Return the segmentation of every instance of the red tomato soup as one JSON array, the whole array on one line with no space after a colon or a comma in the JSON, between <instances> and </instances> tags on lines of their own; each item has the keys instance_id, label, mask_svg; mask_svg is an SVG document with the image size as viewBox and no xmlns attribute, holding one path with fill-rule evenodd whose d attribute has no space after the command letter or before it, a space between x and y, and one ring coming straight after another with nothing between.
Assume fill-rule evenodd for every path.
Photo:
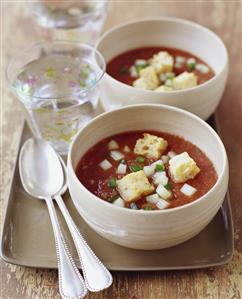
<instances>
[{"instance_id":1,"label":"red tomato soup","mask_svg":"<svg viewBox=\"0 0 242 299\"><path fill-rule=\"evenodd\" d=\"M124 83L130 85L144 89L162 91L169 91L190 88L202 84L210 79L215 75L211 67L208 66L203 60L188 52L176 49L163 47L144 47L142 48L134 49L123 53L115 57L107 63L107 73L115 79Z\"/></svg>"},{"instance_id":2,"label":"red tomato soup","mask_svg":"<svg viewBox=\"0 0 242 299\"><path fill-rule=\"evenodd\" d=\"M198 147L178 136L166 133L151 131L136 131L132 132L126 132L112 136L101 141L88 150L79 162L76 169L76 173L81 183L90 191L101 199L115 205L133 209L156 210L167 208L172 208L184 205L197 199L208 192L217 181L217 175L214 167L212 163L208 158Z\"/></svg>"}]
</instances>

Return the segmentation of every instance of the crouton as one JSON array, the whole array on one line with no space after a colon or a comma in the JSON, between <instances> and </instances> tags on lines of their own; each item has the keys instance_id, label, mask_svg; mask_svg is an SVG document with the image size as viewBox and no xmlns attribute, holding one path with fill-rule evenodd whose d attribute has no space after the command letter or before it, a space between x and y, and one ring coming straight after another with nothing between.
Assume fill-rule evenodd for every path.
<instances>
[{"instance_id":1,"label":"crouton","mask_svg":"<svg viewBox=\"0 0 242 299\"><path fill-rule=\"evenodd\" d=\"M200 171L199 167L197 166L195 161L191 158L187 152L185 152L175 156L171 159L169 161L169 171L172 178L175 183L182 183L187 181L187 180L195 178L195 177Z\"/></svg>"},{"instance_id":2,"label":"crouton","mask_svg":"<svg viewBox=\"0 0 242 299\"><path fill-rule=\"evenodd\" d=\"M144 196L151 194L154 190L154 186L150 184L143 170L140 170L140 171L128 174L121 179L117 181L117 189L120 195L126 202L130 202L135 201L139 199Z\"/></svg>"},{"instance_id":3,"label":"crouton","mask_svg":"<svg viewBox=\"0 0 242 299\"><path fill-rule=\"evenodd\" d=\"M166 140L160 137L155 136L150 134L144 133L143 136L145 136L141 139L138 139L134 148L134 153L140 155L142 155L148 158L150 158L159 159L166 149L168 144Z\"/></svg>"}]
</instances>

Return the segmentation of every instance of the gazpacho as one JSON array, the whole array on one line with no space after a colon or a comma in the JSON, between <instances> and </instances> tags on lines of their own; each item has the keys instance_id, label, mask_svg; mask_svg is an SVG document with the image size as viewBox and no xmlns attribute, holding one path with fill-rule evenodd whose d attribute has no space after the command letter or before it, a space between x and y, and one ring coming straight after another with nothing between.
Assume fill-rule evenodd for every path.
<instances>
[{"instance_id":1,"label":"gazpacho","mask_svg":"<svg viewBox=\"0 0 242 299\"><path fill-rule=\"evenodd\" d=\"M83 185L91 192L103 200L120 207L124 207L136 210L158 210L177 207L191 202L199 198L210 190L217 181L217 174L212 163L206 155L195 145L179 136L167 133L152 131L134 131L122 133L106 138L95 145L86 152L79 162L76 171L77 176Z\"/></svg>"},{"instance_id":2,"label":"gazpacho","mask_svg":"<svg viewBox=\"0 0 242 299\"><path fill-rule=\"evenodd\" d=\"M146 90L160 91L162 92L186 89L202 84L210 79L214 76L214 72L206 63L196 56L185 51L171 48L161 47L144 47L142 48L134 49L121 54L115 57L107 63L107 73L115 79L132 86Z\"/></svg>"}]
</instances>

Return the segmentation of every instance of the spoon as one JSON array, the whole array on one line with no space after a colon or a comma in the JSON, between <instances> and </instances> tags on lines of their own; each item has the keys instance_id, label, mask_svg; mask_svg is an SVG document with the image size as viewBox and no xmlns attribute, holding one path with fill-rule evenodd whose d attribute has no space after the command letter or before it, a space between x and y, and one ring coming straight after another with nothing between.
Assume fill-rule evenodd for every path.
<instances>
[{"instance_id":1,"label":"spoon","mask_svg":"<svg viewBox=\"0 0 242 299\"><path fill-rule=\"evenodd\" d=\"M62 166L56 153L48 143L40 139L36 139L30 138L24 144L20 152L19 162L20 176L23 186L27 193L34 197L45 200L47 205L54 233L56 246L58 267L59 283L59 288L61 296L66 299L75 298L82 298L87 294L87 289L77 267L76 266L72 257L71 256L60 227L54 205L52 197L59 192L62 188L64 181Z\"/></svg>"},{"instance_id":2,"label":"spoon","mask_svg":"<svg viewBox=\"0 0 242 299\"><path fill-rule=\"evenodd\" d=\"M62 166L64 178L64 183L62 189L54 197L65 219L68 226L70 232L74 241L81 264L81 266L87 287L91 292L97 292L109 287L112 283L113 279L110 273L100 260L99 260L95 254L88 245L83 237L79 231L72 218L62 199L61 194L65 193L67 189L67 178L66 167L64 162L60 156L59 157Z\"/></svg>"}]
</instances>

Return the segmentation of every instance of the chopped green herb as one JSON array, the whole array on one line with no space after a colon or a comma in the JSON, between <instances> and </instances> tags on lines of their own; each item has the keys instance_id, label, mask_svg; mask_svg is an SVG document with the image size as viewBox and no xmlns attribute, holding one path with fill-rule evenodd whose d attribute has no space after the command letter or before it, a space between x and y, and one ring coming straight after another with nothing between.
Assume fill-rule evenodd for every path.
<instances>
[{"instance_id":1,"label":"chopped green herb","mask_svg":"<svg viewBox=\"0 0 242 299\"><path fill-rule=\"evenodd\" d=\"M188 63L188 68L191 70L195 69L196 65L196 63L195 62L192 62Z\"/></svg>"},{"instance_id":2,"label":"chopped green herb","mask_svg":"<svg viewBox=\"0 0 242 299\"><path fill-rule=\"evenodd\" d=\"M145 159L144 157L138 156L136 159L137 162L140 163L144 163Z\"/></svg>"},{"instance_id":3,"label":"chopped green herb","mask_svg":"<svg viewBox=\"0 0 242 299\"><path fill-rule=\"evenodd\" d=\"M156 164L155 169L157 171L164 171L165 169L165 167L164 166L160 164Z\"/></svg>"},{"instance_id":4,"label":"chopped green herb","mask_svg":"<svg viewBox=\"0 0 242 299\"><path fill-rule=\"evenodd\" d=\"M119 195L113 195L112 197L108 199L108 201L113 203L115 200L119 198Z\"/></svg>"},{"instance_id":5,"label":"chopped green herb","mask_svg":"<svg viewBox=\"0 0 242 299\"><path fill-rule=\"evenodd\" d=\"M129 69L127 67L123 67L120 69L120 73L123 75L125 75L129 73Z\"/></svg>"},{"instance_id":6,"label":"chopped green herb","mask_svg":"<svg viewBox=\"0 0 242 299\"><path fill-rule=\"evenodd\" d=\"M147 210L151 210L153 209L149 206L146 206L142 209L149 211Z\"/></svg>"},{"instance_id":7,"label":"chopped green herb","mask_svg":"<svg viewBox=\"0 0 242 299\"><path fill-rule=\"evenodd\" d=\"M174 79L175 75L173 72L168 72L170 73L166 73L166 78L169 79Z\"/></svg>"},{"instance_id":8,"label":"chopped green herb","mask_svg":"<svg viewBox=\"0 0 242 299\"><path fill-rule=\"evenodd\" d=\"M165 86L172 87L173 85L173 79L167 79L165 82Z\"/></svg>"},{"instance_id":9,"label":"chopped green herb","mask_svg":"<svg viewBox=\"0 0 242 299\"><path fill-rule=\"evenodd\" d=\"M120 164L126 164L126 160L125 159L121 159L120 162Z\"/></svg>"},{"instance_id":10,"label":"chopped green herb","mask_svg":"<svg viewBox=\"0 0 242 299\"><path fill-rule=\"evenodd\" d=\"M140 71L148 66L148 64L145 64L141 65L136 65L135 67L138 74L140 73Z\"/></svg>"},{"instance_id":11,"label":"chopped green herb","mask_svg":"<svg viewBox=\"0 0 242 299\"><path fill-rule=\"evenodd\" d=\"M116 179L115 178L111 178L110 180L109 178L108 185L110 188L115 188L117 186Z\"/></svg>"},{"instance_id":12,"label":"chopped green herb","mask_svg":"<svg viewBox=\"0 0 242 299\"><path fill-rule=\"evenodd\" d=\"M143 169L141 166L137 165L133 165L129 168L134 172L137 172Z\"/></svg>"},{"instance_id":13,"label":"chopped green herb","mask_svg":"<svg viewBox=\"0 0 242 299\"><path fill-rule=\"evenodd\" d=\"M168 190L170 191L172 187L170 183L167 183L164 187Z\"/></svg>"}]
</instances>

